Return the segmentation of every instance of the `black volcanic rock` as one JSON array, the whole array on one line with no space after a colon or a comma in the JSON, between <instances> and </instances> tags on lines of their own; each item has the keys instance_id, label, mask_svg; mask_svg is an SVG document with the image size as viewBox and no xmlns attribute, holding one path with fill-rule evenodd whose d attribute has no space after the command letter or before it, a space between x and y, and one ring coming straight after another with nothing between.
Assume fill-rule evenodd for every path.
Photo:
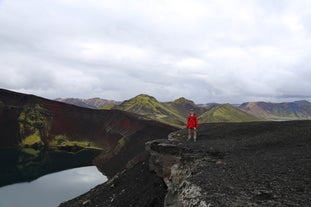
<instances>
[{"instance_id":1,"label":"black volcanic rock","mask_svg":"<svg viewBox=\"0 0 311 207\"><path fill-rule=\"evenodd\" d=\"M189 175L179 179L177 196L176 200L191 207L187 199L191 198L191 194L184 194L191 189L196 189L196 195L192 201L214 206L310 206L311 202L311 121L292 121L290 122L264 122L220 124L209 124L201 125L199 129L199 137L197 142L190 142L180 141L185 139L186 133L185 131L176 132L170 135L170 139L177 147L185 147L192 149L192 153L183 154L179 160L178 167L171 170L170 180L175 180L178 170L189 171Z\"/></svg>"},{"instance_id":2,"label":"black volcanic rock","mask_svg":"<svg viewBox=\"0 0 311 207\"><path fill-rule=\"evenodd\" d=\"M112 180L71 201L66 202L63 206L78 206L86 202L93 206L147 206L148 202L154 199L160 202L159 195L166 193L163 203L158 203L150 206L211 206L215 207L248 206L301 206L306 207L311 205L311 121L292 121L288 122L265 122L200 124L198 142L186 141L187 131L183 130L176 131L170 134L168 139L149 141L146 145L146 149L149 155L149 169L153 172L147 172L141 169L141 163L123 172L116 180ZM154 187L154 182L146 182L144 188L148 194L143 194L141 190L140 181L147 177L152 180L153 176L162 178L168 189L157 187L158 193L149 193ZM120 186L117 191L110 192L116 186ZM138 179L137 190L133 183ZM134 186L133 190L129 193L127 189ZM136 200L137 204L133 204L132 197ZM146 198L146 203L141 204Z\"/></svg>"},{"instance_id":3,"label":"black volcanic rock","mask_svg":"<svg viewBox=\"0 0 311 207\"><path fill-rule=\"evenodd\" d=\"M165 184L161 178L157 176L152 172L150 172L148 166L148 162L141 162L136 165L130 169L122 172L118 174L105 183L97 186L88 192L72 200L63 203L58 207L79 207L84 206L95 207L99 206L106 207L158 207L163 206L165 196L167 192L166 190L167 188Z\"/></svg>"}]
</instances>

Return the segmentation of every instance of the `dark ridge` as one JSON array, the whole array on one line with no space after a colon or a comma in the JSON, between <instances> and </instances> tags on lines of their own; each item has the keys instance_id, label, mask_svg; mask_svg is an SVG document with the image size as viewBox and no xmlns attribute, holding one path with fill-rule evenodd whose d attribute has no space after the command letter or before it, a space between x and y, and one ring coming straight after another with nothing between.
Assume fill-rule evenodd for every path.
<instances>
[{"instance_id":1,"label":"dark ridge","mask_svg":"<svg viewBox=\"0 0 311 207\"><path fill-rule=\"evenodd\" d=\"M28 137L33 135L38 131L39 142L28 146L34 154L16 152L16 163L11 164L10 170L17 170L17 175L20 174L18 169L12 169L18 165L26 165L20 162L22 156L30 156L33 161L45 159L41 157L40 151L50 147L51 143L56 140L57 136L65 137L70 142L86 142L91 143L102 150L101 154L92 161L103 173L109 177L143 159L144 159L144 143L149 140L166 137L171 132L177 129L177 128L154 121L143 120L136 114L115 109L111 110L97 110L85 108L50 100L35 96L0 89L0 150L5 150L9 148L16 150L23 150L21 144ZM56 150L70 151L72 147L66 147L58 146ZM0 173L11 175L5 167ZM10 163L7 159L5 163Z\"/></svg>"},{"instance_id":2,"label":"dark ridge","mask_svg":"<svg viewBox=\"0 0 311 207\"><path fill-rule=\"evenodd\" d=\"M112 206L119 207L159 207L163 206L164 202L164 198L166 194L167 190L166 186L162 179L154 174L155 173L149 171L148 162L140 162L132 168L119 174L110 180L103 184L99 185L93 189L86 193L72 200L62 203L59 207L79 207L84 206L95 207L99 206L112 207Z\"/></svg>"}]
</instances>

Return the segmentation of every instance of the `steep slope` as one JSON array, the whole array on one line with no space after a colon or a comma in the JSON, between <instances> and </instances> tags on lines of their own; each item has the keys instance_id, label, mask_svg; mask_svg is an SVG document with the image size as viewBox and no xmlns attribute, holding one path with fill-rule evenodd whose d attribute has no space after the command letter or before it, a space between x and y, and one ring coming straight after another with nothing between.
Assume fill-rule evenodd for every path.
<instances>
[{"instance_id":1,"label":"steep slope","mask_svg":"<svg viewBox=\"0 0 311 207\"><path fill-rule=\"evenodd\" d=\"M229 104L224 104L222 105L215 105L206 112L199 116L199 122L202 123L221 122L245 122L256 121L260 121L260 119L241 110Z\"/></svg>"},{"instance_id":2,"label":"steep slope","mask_svg":"<svg viewBox=\"0 0 311 207\"><path fill-rule=\"evenodd\" d=\"M239 107L242 110L257 117L268 120L296 120L311 119L311 103L307 101L296 101L294 102L275 103L261 102L249 102L241 104Z\"/></svg>"},{"instance_id":3,"label":"steep slope","mask_svg":"<svg viewBox=\"0 0 311 207\"><path fill-rule=\"evenodd\" d=\"M135 159L143 159L142 154L144 150L144 143L149 140L166 137L168 133L177 128L160 123L141 119L135 114L118 110L96 110L79 107L30 95L23 94L1 89L0 90L0 145L1 163L6 163L9 167L1 168L0 173L6 173L6 175L12 175L14 170L24 170L34 171L34 165L38 163L38 168L52 168L50 161L48 166L42 166L41 161L46 160L42 152L54 151L46 155L49 157L52 154L58 153L57 157L62 168L66 168L66 166L62 161L72 153L76 153L81 160L80 154L89 149L100 150L101 155L94 159L94 156L84 165L90 165L92 161L96 163L98 167L105 175L110 176L125 168L129 161L135 162ZM85 159L90 159L90 156L85 155ZM64 155L67 151L70 154ZM16 175L21 174L17 171ZM73 166L67 166L69 168Z\"/></svg>"},{"instance_id":4,"label":"steep slope","mask_svg":"<svg viewBox=\"0 0 311 207\"><path fill-rule=\"evenodd\" d=\"M155 120L172 125L177 126L184 126L185 120L186 119L175 110L172 110L164 104L159 102L153 97L148 95L142 94L141 94L129 100L125 101L119 105L112 107L115 109L132 112L143 116L147 119Z\"/></svg>"}]
</instances>

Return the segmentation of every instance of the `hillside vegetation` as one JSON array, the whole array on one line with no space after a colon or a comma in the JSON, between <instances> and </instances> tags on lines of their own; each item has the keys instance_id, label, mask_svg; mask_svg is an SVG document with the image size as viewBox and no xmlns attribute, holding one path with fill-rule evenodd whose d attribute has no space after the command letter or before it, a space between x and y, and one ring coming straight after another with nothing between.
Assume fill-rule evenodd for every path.
<instances>
[{"instance_id":1,"label":"hillside vegetation","mask_svg":"<svg viewBox=\"0 0 311 207\"><path fill-rule=\"evenodd\" d=\"M135 113L141 115L146 119L156 120L167 124L178 126L184 125L186 119L180 114L178 110L174 110L174 108L173 107L169 107L165 104L158 101L153 97L148 95L142 94L141 94L129 100L125 101L119 105L114 106L113 109L117 109L121 110Z\"/></svg>"},{"instance_id":2,"label":"hillside vegetation","mask_svg":"<svg viewBox=\"0 0 311 207\"><path fill-rule=\"evenodd\" d=\"M260 119L256 117L238 109L229 104L226 104L222 105L216 105L214 106L206 112L199 117L199 121L203 123L220 122L243 122L260 121Z\"/></svg>"}]
</instances>

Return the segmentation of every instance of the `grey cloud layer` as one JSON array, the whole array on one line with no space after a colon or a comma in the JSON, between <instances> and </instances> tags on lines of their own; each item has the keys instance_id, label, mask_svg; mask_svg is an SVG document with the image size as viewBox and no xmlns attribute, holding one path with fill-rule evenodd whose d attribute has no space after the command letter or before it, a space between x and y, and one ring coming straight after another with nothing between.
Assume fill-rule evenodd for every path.
<instances>
[{"instance_id":1,"label":"grey cloud layer","mask_svg":"<svg viewBox=\"0 0 311 207\"><path fill-rule=\"evenodd\" d=\"M198 0L162 1L95 1L70 0L46 1L33 0L27 1L5 0L0 2L0 87L38 95L50 98L63 97L79 97L84 98L97 96L119 100L130 98L141 93L147 93L163 101L185 96L199 103L212 102L239 102L257 100L268 100L273 101L304 98L310 100L311 74L309 57L311 53L311 40L310 36L311 26L311 4L309 0L287 1L253 1L237 0L232 1L216 0L202 1Z\"/></svg>"}]
</instances>

